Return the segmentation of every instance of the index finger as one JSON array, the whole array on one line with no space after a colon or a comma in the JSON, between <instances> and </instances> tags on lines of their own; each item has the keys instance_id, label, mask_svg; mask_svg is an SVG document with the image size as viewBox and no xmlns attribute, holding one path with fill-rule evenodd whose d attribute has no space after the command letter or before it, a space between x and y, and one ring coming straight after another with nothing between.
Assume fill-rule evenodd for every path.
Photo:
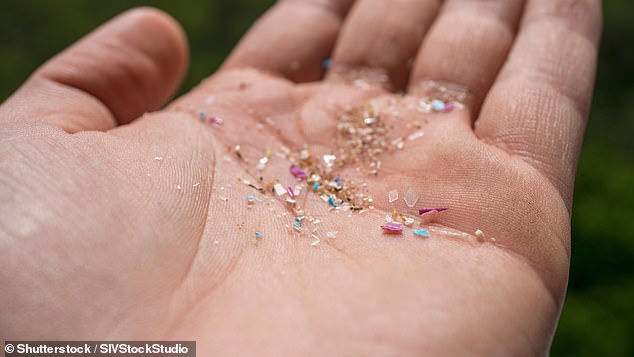
<instances>
[{"instance_id":1,"label":"index finger","mask_svg":"<svg viewBox=\"0 0 634 357\"><path fill-rule=\"evenodd\" d=\"M601 25L601 0L530 0L527 4L518 36L509 56L485 101L481 114L476 123L476 133L478 137L529 163L547 177L560 192L570 209L574 177L593 89Z\"/></svg>"}]
</instances>

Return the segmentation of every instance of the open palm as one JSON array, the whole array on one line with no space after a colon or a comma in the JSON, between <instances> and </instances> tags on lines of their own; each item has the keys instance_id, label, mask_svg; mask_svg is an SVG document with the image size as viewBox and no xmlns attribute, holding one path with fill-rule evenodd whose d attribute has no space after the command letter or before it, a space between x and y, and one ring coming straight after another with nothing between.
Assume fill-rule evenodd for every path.
<instances>
[{"instance_id":1,"label":"open palm","mask_svg":"<svg viewBox=\"0 0 634 357\"><path fill-rule=\"evenodd\" d=\"M396 1L327 1L284 1L275 6L247 35L219 72L165 109L141 115L162 105L182 77L186 56L183 36L172 20L153 10L134 10L115 19L45 65L0 109L1 254L0 330L5 339L195 339L203 355L444 355L533 355L547 352L563 299L568 273L570 212L574 174L592 88L600 17L598 1L445 1ZM346 163L332 169L347 187L357 187L374 200L361 214L336 210L288 171L306 149L315 160L348 147L336 137L342 115L370 109L387 126L386 140L404 137L404 147L382 150L377 176L356 170L368 162ZM423 113L416 104L439 93L424 86L431 82L454 89L463 106L446 113ZM383 234L380 227L395 210L414 217L418 207L448 207L447 211L425 216L399 235ZM269 190L274 183L302 187L294 205ZM417 192L416 207L387 199L390 190ZM197 120L200 112L225 120L222 125ZM321 61L333 50L332 67L324 77ZM301 232L293 227L299 205L305 214ZM412 227L429 230L429 239L412 235Z\"/></svg>"}]
</instances>

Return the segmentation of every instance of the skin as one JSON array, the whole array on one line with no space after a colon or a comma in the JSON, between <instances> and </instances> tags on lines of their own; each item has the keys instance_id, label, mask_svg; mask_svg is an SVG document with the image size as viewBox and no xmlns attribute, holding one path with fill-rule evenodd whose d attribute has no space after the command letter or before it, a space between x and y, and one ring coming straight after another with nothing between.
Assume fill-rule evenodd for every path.
<instances>
[{"instance_id":1,"label":"skin","mask_svg":"<svg viewBox=\"0 0 634 357\"><path fill-rule=\"evenodd\" d=\"M152 9L136 9L120 15L42 66L0 109L0 334L4 340L60 339L77 340L194 339L201 355L474 355L527 356L547 354L565 294L570 254L570 220L574 175L591 97L601 21L599 0L474 1L286 0L273 7L242 40L221 69L194 90L162 108L186 71L187 51L183 32L169 16ZM311 247L309 238L294 238L283 225L284 202L261 201L246 209L247 188L236 177L255 179L254 161L268 148L308 146L318 154L332 150L335 123L344 106L371 102L403 105L400 117L385 118L399 129L398 118L423 121L425 135L399 151L383 154L384 167L377 178L356 176L351 168L343 170L345 178L367 182L377 208L363 216L328 213L324 202L305 200L305 210L321 217L323 229L339 231L337 237ZM451 208L433 217L431 238L384 235L379 228L391 211L386 192L395 188L402 194L410 186L420 193L419 205ZM410 111L394 92L417 93L421 83L431 80L458 87L467 95L464 108L440 115ZM288 162L274 157L264 175L289 180ZM221 128L199 122L196 113L203 109L226 120ZM352 87L346 79L363 79L372 85L368 90ZM319 62L332 53L333 68L325 74ZM229 149L238 143L249 164L236 158ZM388 75L386 84L372 81L376 73ZM473 234L479 228L488 238L479 242ZM252 233L258 229L265 235L256 241Z\"/></svg>"}]
</instances>

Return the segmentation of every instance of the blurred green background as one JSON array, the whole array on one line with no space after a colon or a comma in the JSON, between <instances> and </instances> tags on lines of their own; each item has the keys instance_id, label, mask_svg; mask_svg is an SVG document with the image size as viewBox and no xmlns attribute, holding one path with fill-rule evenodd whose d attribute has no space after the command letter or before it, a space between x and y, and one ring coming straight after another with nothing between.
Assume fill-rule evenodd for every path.
<instances>
[{"instance_id":1,"label":"blurred green background","mask_svg":"<svg viewBox=\"0 0 634 357\"><path fill-rule=\"evenodd\" d=\"M605 23L595 97L577 178L572 227L573 253L568 295L552 350L552 356L634 356L634 138L634 14L634 0L607 0L604 5ZM217 68L223 59L256 17L272 4L274 0L140 1L37 0L19 1L1 0L0 5L0 101L4 100L41 63L101 23L127 8L142 5L156 6L172 14L184 27L189 39L191 50L190 70L180 92L185 92Z\"/></svg>"}]
</instances>

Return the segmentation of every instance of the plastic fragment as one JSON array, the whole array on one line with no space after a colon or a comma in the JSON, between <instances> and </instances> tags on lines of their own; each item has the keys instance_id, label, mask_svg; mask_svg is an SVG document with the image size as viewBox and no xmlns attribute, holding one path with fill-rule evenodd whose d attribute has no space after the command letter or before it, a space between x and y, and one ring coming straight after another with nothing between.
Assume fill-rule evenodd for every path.
<instances>
[{"instance_id":1,"label":"plastic fragment","mask_svg":"<svg viewBox=\"0 0 634 357\"><path fill-rule=\"evenodd\" d=\"M293 163L290 167L290 171L295 178L302 179L307 179L308 177L308 175L298 166L294 164Z\"/></svg>"},{"instance_id":2,"label":"plastic fragment","mask_svg":"<svg viewBox=\"0 0 634 357\"><path fill-rule=\"evenodd\" d=\"M445 107L445 103L441 100L436 99L431 101L431 109L436 112L440 112L444 111Z\"/></svg>"},{"instance_id":3,"label":"plastic fragment","mask_svg":"<svg viewBox=\"0 0 634 357\"><path fill-rule=\"evenodd\" d=\"M267 162L268 164L269 158L265 156L266 157L263 157L258 160L258 165L257 163L256 167L258 170L263 171L266 167Z\"/></svg>"},{"instance_id":4,"label":"plastic fragment","mask_svg":"<svg viewBox=\"0 0 634 357\"><path fill-rule=\"evenodd\" d=\"M293 227L296 231L301 232L303 231L303 224L300 218L296 216L294 222Z\"/></svg>"},{"instance_id":5,"label":"plastic fragment","mask_svg":"<svg viewBox=\"0 0 634 357\"><path fill-rule=\"evenodd\" d=\"M420 130L419 130L410 134L407 138L409 141L413 141L419 138L424 136L424 131Z\"/></svg>"},{"instance_id":6,"label":"plastic fragment","mask_svg":"<svg viewBox=\"0 0 634 357\"><path fill-rule=\"evenodd\" d=\"M478 228L475 232L475 236L476 236L478 240L485 240L486 238L486 237L483 231L479 229Z\"/></svg>"},{"instance_id":7,"label":"plastic fragment","mask_svg":"<svg viewBox=\"0 0 634 357\"><path fill-rule=\"evenodd\" d=\"M322 60L321 65L323 69L329 69L331 66L331 59L327 57Z\"/></svg>"},{"instance_id":8,"label":"plastic fragment","mask_svg":"<svg viewBox=\"0 0 634 357\"><path fill-rule=\"evenodd\" d=\"M328 199L328 201L329 205L333 207L337 207L337 203L335 201L335 197L334 195L330 195Z\"/></svg>"},{"instance_id":9,"label":"plastic fragment","mask_svg":"<svg viewBox=\"0 0 634 357\"><path fill-rule=\"evenodd\" d=\"M257 231L255 233L255 237L257 238L261 238L263 235L261 232Z\"/></svg>"},{"instance_id":10,"label":"plastic fragment","mask_svg":"<svg viewBox=\"0 0 634 357\"><path fill-rule=\"evenodd\" d=\"M326 232L326 234L327 238L332 239L336 238L338 233L338 231L330 231Z\"/></svg>"},{"instance_id":11,"label":"plastic fragment","mask_svg":"<svg viewBox=\"0 0 634 357\"><path fill-rule=\"evenodd\" d=\"M385 224L381 226L384 232L389 233L399 234L402 233L403 227L404 226L400 223L391 222Z\"/></svg>"},{"instance_id":12,"label":"plastic fragment","mask_svg":"<svg viewBox=\"0 0 634 357\"><path fill-rule=\"evenodd\" d=\"M423 229L415 229L411 232L413 232L413 234L418 236L425 237L429 237L429 232L427 230Z\"/></svg>"},{"instance_id":13,"label":"plastic fragment","mask_svg":"<svg viewBox=\"0 0 634 357\"><path fill-rule=\"evenodd\" d=\"M328 155L323 155L323 159L328 168L332 168L336 160L336 156L331 154L326 154Z\"/></svg>"},{"instance_id":14,"label":"plastic fragment","mask_svg":"<svg viewBox=\"0 0 634 357\"><path fill-rule=\"evenodd\" d=\"M291 186L287 186L287 192L290 197L294 199L296 196L296 195L292 187Z\"/></svg>"},{"instance_id":15,"label":"plastic fragment","mask_svg":"<svg viewBox=\"0 0 634 357\"><path fill-rule=\"evenodd\" d=\"M319 183L318 182L314 182L312 187L314 191L318 190L319 186Z\"/></svg>"},{"instance_id":16,"label":"plastic fragment","mask_svg":"<svg viewBox=\"0 0 634 357\"><path fill-rule=\"evenodd\" d=\"M274 184L273 188L277 196L281 196L287 193L283 186L279 183L275 183L277 184Z\"/></svg>"},{"instance_id":17,"label":"plastic fragment","mask_svg":"<svg viewBox=\"0 0 634 357\"><path fill-rule=\"evenodd\" d=\"M388 192L388 199L390 203L394 202L394 201L398 200L398 191L396 190L392 190Z\"/></svg>"},{"instance_id":18,"label":"plastic fragment","mask_svg":"<svg viewBox=\"0 0 634 357\"><path fill-rule=\"evenodd\" d=\"M253 206L253 203L254 205L256 199L254 195L250 194L247 194L247 202L248 206Z\"/></svg>"},{"instance_id":19,"label":"plastic fragment","mask_svg":"<svg viewBox=\"0 0 634 357\"><path fill-rule=\"evenodd\" d=\"M413 218L404 216L402 218L403 224L407 226L411 226L414 222L415 220Z\"/></svg>"},{"instance_id":20,"label":"plastic fragment","mask_svg":"<svg viewBox=\"0 0 634 357\"><path fill-rule=\"evenodd\" d=\"M440 212L448 210L448 208L422 208L418 210L419 214L419 215L423 215L427 213L434 212Z\"/></svg>"},{"instance_id":21,"label":"plastic fragment","mask_svg":"<svg viewBox=\"0 0 634 357\"><path fill-rule=\"evenodd\" d=\"M216 116L210 116L206 119L211 123L220 126L224 124L224 119L221 118Z\"/></svg>"},{"instance_id":22,"label":"plastic fragment","mask_svg":"<svg viewBox=\"0 0 634 357\"><path fill-rule=\"evenodd\" d=\"M413 208L416 204L419 198L419 194L416 192L410 187L405 193L403 198L409 208Z\"/></svg>"}]
</instances>

